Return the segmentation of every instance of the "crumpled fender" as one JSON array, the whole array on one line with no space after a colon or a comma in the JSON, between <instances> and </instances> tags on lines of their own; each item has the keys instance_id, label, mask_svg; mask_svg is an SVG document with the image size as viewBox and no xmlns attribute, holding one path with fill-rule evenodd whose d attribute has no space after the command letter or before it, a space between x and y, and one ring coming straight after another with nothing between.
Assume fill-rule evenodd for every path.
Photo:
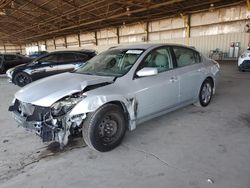
<instances>
[{"instance_id":1,"label":"crumpled fender","mask_svg":"<svg viewBox=\"0 0 250 188\"><path fill-rule=\"evenodd\" d=\"M97 95L99 96L89 96L80 102L73 108L69 114L71 117L76 115L83 114L87 114L87 113L96 111L99 108L105 104L112 102L117 101L122 103L124 108L125 108L129 115L129 130L133 130L136 128L136 124L135 119L136 121L137 107L137 102L135 98L126 98L122 96L118 95L110 95L106 96L102 95Z\"/></svg>"}]
</instances>

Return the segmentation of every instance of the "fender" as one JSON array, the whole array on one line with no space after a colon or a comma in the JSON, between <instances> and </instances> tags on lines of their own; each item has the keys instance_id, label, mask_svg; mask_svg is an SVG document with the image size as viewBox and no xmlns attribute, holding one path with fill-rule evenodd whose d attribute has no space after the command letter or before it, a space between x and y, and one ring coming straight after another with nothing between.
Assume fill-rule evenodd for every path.
<instances>
[{"instance_id":1,"label":"fender","mask_svg":"<svg viewBox=\"0 0 250 188\"><path fill-rule=\"evenodd\" d=\"M87 113L96 111L97 109L106 104L112 102L118 102L122 103L123 107L125 108L124 110L128 113L129 117L129 124L128 126L129 130L134 130L136 127L137 106L137 101L135 97L126 98L120 95L110 95L106 96L102 95L96 95L98 96L93 96L87 97L80 102L73 108L69 114L70 117L76 116L82 114L87 114Z\"/></svg>"}]
</instances>

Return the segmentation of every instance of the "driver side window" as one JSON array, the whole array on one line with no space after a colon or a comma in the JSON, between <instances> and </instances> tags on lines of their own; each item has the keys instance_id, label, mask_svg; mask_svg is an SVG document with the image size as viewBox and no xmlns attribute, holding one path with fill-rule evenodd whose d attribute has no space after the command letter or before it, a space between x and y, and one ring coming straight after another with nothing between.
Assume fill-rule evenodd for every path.
<instances>
[{"instance_id":1,"label":"driver side window","mask_svg":"<svg viewBox=\"0 0 250 188\"><path fill-rule=\"evenodd\" d=\"M142 64L140 68L141 69L147 67L157 68L158 72L159 73L167 71L171 69L173 69L173 65L170 51L169 47L161 47L163 48L159 48L150 52L143 63Z\"/></svg>"}]
</instances>

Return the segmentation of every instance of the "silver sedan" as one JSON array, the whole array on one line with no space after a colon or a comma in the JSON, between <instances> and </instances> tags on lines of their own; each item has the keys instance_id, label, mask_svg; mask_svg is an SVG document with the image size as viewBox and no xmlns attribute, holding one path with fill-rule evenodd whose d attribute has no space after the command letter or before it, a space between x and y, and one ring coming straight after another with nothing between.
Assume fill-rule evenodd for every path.
<instances>
[{"instance_id":1,"label":"silver sedan","mask_svg":"<svg viewBox=\"0 0 250 188\"><path fill-rule=\"evenodd\" d=\"M125 134L126 130L134 130L137 125L145 121L190 104L194 104L204 107L209 104L217 86L219 71L219 64L216 62L203 56L195 49L180 45L160 44L140 44L142 45L122 46L114 47L98 55L87 62L87 64L70 73L65 73L43 79L30 84L18 91L9 110L13 112L15 120L23 127L33 130L41 137L44 142L49 141L55 141L60 143L61 147L67 144L69 135L75 134L81 132L86 143L93 149L103 152L111 150L120 144Z\"/></svg>"}]
</instances>

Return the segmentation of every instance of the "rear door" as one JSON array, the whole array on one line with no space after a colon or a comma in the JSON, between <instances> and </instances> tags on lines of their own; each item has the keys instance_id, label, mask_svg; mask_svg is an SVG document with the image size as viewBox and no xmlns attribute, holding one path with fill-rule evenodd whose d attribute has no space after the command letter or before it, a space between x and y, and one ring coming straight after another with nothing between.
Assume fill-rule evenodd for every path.
<instances>
[{"instance_id":1,"label":"rear door","mask_svg":"<svg viewBox=\"0 0 250 188\"><path fill-rule=\"evenodd\" d=\"M177 72L178 78L180 81L180 102L183 103L194 100L197 96L199 92L200 87L203 80L203 74L204 68L202 63L201 62L200 54L197 52L191 49L183 47L173 47L173 49L177 65Z\"/></svg>"}]
</instances>

